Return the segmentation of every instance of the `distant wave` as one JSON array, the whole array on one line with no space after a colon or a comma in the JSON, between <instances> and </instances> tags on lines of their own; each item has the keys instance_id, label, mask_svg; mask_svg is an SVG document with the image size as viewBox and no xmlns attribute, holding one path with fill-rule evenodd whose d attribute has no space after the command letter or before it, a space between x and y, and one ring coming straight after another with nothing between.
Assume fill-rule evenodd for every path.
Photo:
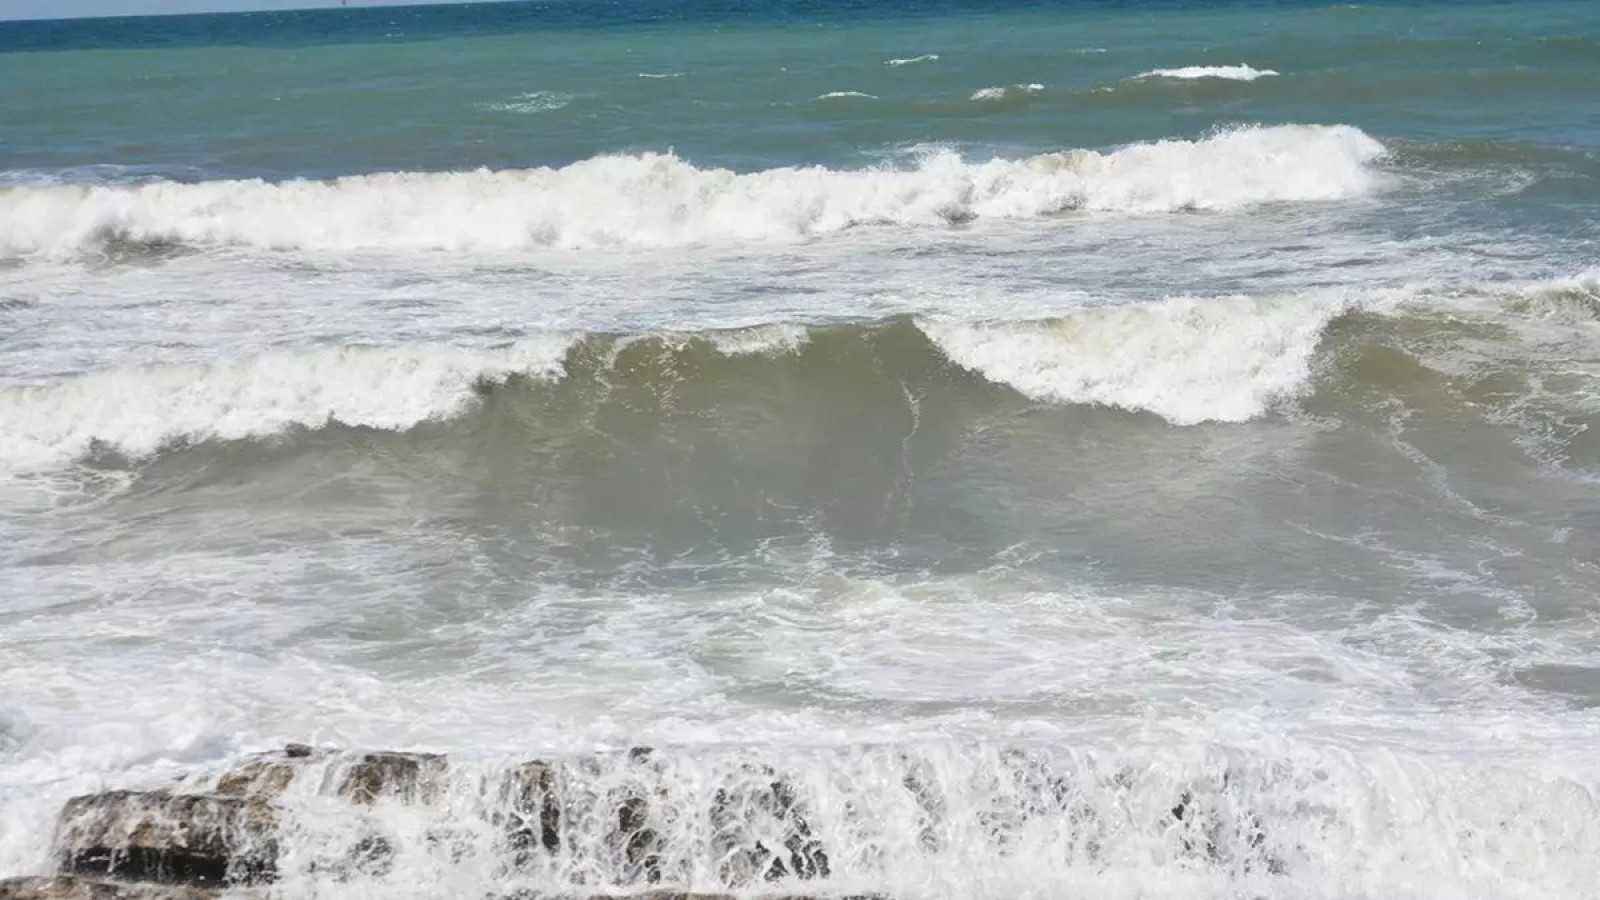
<instances>
[{"instance_id":1,"label":"distant wave","mask_svg":"<svg viewBox=\"0 0 1600 900\"><path fill-rule=\"evenodd\" d=\"M1039 92L1045 88L1042 84L1034 83L1005 86L987 87L976 91L970 95L969 100L984 102L992 102Z\"/></svg>"},{"instance_id":2,"label":"distant wave","mask_svg":"<svg viewBox=\"0 0 1600 900\"><path fill-rule=\"evenodd\" d=\"M857 91L836 91L822 94L816 99L821 100L844 99L878 99L876 95L866 93Z\"/></svg>"},{"instance_id":3,"label":"distant wave","mask_svg":"<svg viewBox=\"0 0 1600 900\"><path fill-rule=\"evenodd\" d=\"M1241 65L1231 66L1195 66L1172 69L1156 69L1136 75L1135 79L1164 78L1189 80L1202 79L1218 79L1238 81L1252 81L1265 77L1276 76L1281 73L1268 69L1256 69L1248 65Z\"/></svg>"},{"instance_id":4,"label":"distant wave","mask_svg":"<svg viewBox=\"0 0 1600 900\"><path fill-rule=\"evenodd\" d=\"M1072 150L1020 159L967 160L950 151L931 153L906 169L837 170L820 167L781 168L749 173L697 167L671 154L601 156L560 168L444 173L386 173L329 180L154 182L123 186L52 185L0 188L0 257L66 257L132 246L247 247L263 250L488 252L543 247L574 249L676 246L695 243L805 239L863 226L936 227L982 219L1026 219L1078 210L1145 212L1234 209L1263 203L1325 201L1364 196L1383 188L1388 176L1376 165L1387 155L1383 144L1350 126L1244 127L1205 138L1134 144L1110 151Z\"/></svg>"},{"instance_id":5,"label":"distant wave","mask_svg":"<svg viewBox=\"0 0 1600 900\"><path fill-rule=\"evenodd\" d=\"M679 72L653 73L645 72L641 72L636 75L642 79L650 79L655 80L681 78L685 73Z\"/></svg>"},{"instance_id":6,"label":"distant wave","mask_svg":"<svg viewBox=\"0 0 1600 900\"><path fill-rule=\"evenodd\" d=\"M489 108L497 111L519 113L535 113L559 110L569 105L574 98L572 94L548 91L536 91L522 94L506 102L491 104Z\"/></svg>"},{"instance_id":7,"label":"distant wave","mask_svg":"<svg viewBox=\"0 0 1600 900\"><path fill-rule=\"evenodd\" d=\"M937 54L924 54L919 56L906 58L899 58L887 60L885 64L891 66L900 66L930 62L938 61L941 57Z\"/></svg>"}]
</instances>

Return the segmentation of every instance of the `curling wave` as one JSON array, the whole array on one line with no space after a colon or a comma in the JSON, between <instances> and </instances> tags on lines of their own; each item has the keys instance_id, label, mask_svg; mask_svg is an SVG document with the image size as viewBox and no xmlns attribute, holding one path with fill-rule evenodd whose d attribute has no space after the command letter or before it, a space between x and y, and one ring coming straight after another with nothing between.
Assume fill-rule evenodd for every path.
<instances>
[{"instance_id":1,"label":"curling wave","mask_svg":"<svg viewBox=\"0 0 1600 900\"><path fill-rule=\"evenodd\" d=\"M775 326L684 335L622 336L548 336L497 349L470 350L451 347L346 348L180 367L151 367L98 373L42 387L0 388L0 417L12 425L0 442L0 463L14 470L57 465L103 449L137 459L173 445L257 438L333 424L393 431L460 416L505 382L563 382L563 390L603 394L621 383L635 384L642 393L631 409L705 396L719 405L736 401L728 392L798 384L830 404L833 375L851 372L860 391L876 383L898 404L903 384L930 380L933 389L954 379L1016 391L1029 400L1056 404L1105 406L1155 414L1174 424L1246 421L1302 389L1320 333L1341 307L1286 299L1225 298L1212 300L1173 299L1152 304L1092 309L1053 319L1003 323L916 322L901 318L877 324L810 328Z\"/></svg>"}]
</instances>

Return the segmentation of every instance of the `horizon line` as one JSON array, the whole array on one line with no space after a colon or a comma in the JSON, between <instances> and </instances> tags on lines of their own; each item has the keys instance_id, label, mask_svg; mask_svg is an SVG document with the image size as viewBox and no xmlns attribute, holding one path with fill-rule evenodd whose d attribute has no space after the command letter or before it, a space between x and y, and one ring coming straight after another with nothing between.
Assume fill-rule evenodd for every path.
<instances>
[{"instance_id":1,"label":"horizon line","mask_svg":"<svg viewBox=\"0 0 1600 900\"><path fill-rule=\"evenodd\" d=\"M372 10L390 8L411 8L445 6L461 6L527 2L532 0L359 0L341 3L336 0L304 0L304 2L285 6L260 9L240 9L99 13L70 14L62 15L54 11L38 15L0 16L0 26L15 23L83 22L100 20L174 18L222 15L251 15L299 12L328 12L344 10Z\"/></svg>"}]
</instances>

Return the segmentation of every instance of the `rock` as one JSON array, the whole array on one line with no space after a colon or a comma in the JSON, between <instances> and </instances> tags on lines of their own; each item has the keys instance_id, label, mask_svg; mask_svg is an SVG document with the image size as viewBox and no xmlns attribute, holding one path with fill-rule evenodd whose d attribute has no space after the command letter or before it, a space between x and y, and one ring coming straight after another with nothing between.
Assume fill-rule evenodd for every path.
<instances>
[{"instance_id":1,"label":"rock","mask_svg":"<svg viewBox=\"0 0 1600 900\"><path fill-rule=\"evenodd\" d=\"M65 804L59 822L55 845L64 871L90 875L108 875L178 884L213 886L253 883L273 877L276 869L276 810L263 798L120 791L76 797Z\"/></svg>"},{"instance_id":2,"label":"rock","mask_svg":"<svg viewBox=\"0 0 1600 900\"><path fill-rule=\"evenodd\" d=\"M310 759L327 757L331 751L318 751L305 744L288 744L283 751L260 754L220 777L215 789L215 793L233 796L257 795L274 797L284 792Z\"/></svg>"},{"instance_id":3,"label":"rock","mask_svg":"<svg viewBox=\"0 0 1600 900\"><path fill-rule=\"evenodd\" d=\"M537 852L554 853L559 849L561 816L555 792L553 769L545 762L531 761L517 766L506 774L502 789L506 811L506 838L514 863L518 868L527 866Z\"/></svg>"},{"instance_id":4,"label":"rock","mask_svg":"<svg viewBox=\"0 0 1600 900\"><path fill-rule=\"evenodd\" d=\"M439 779L448 768L445 758L437 755L380 751L360 754L341 765L336 764L331 774L335 779L334 792L356 803L370 804L380 797L394 797L406 802L429 802L436 796ZM333 753L301 744L289 744L281 751L262 754L224 774L217 783L214 793L231 796L254 796L273 797L283 793L314 762L328 759Z\"/></svg>"},{"instance_id":5,"label":"rock","mask_svg":"<svg viewBox=\"0 0 1600 900\"><path fill-rule=\"evenodd\" d=\"M276 796L286 790L296 775L296 767L285 761L263 761L250 762L226 773L219 779L214 793L230 796L261 795Z\"/></svg>"},{"instance_id":6,"label":"rock","mask_svg":"<svg viewBox=\"0 0 1600 900\"><path fill-rule=\"evenodd\" d=\"M793 787L768 767L747 767L744 772L751 777L717 791L711 813L717 851L724 860L721 874L723 882L731 887L743 887L757 881L773 881L791 876L804 880L830 877L830 862L822 844L813 836L806 811ZM782 846L769 846L763 841L750 839L752 834L782 834Z\"/></svg>"},{"instance_id":7,"label":"rock","mask_svg":"<svg viewBox=\"0 0 1600 900\"><path fill-rule=\"evenodd\" d=\"M641 892L585 896L580 893L549 893L537 891L524 891L494 896L489 900L740 900L736 895L716 893L697 893L668 890L650 890ZM887 896L875 894L831 896L825 898L806 895L763 895L763 900L888 900Z\"/></svg>"},{"instance_id":8,"label":"rock","mask_svg":"<svg viewBox=\"0 0 1600 900\"><path fill-rule=\"evenodd\" d=\"M440 782L448 767L445 757L433 754L386 752L364 753L345 768L336 792L355 803L370 804L381 797L392 797L408 803L428 803L437 797Z\"/></svg>"},{"instance_id":9,"label":"rock","mask_svg":"<svg viewBox=\"0 0 1600 900\"><path fill-rule=\"evenodd\" d=\"M0 900L213 900L220 895L216 891L186 886L139 884L132 884L74 876L28 877L0 880Z\"/></svg>"}]
</instances>

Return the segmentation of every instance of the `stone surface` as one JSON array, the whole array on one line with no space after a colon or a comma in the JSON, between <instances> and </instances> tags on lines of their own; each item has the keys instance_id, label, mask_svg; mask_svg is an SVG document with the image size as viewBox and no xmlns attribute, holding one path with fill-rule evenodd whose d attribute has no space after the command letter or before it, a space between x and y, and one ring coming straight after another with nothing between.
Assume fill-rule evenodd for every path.
<instances>
[{"instance_id":1,"label":"stone surface","mask_svg":"<svg viewBox=\"0 0 1600 900\"><path fill-rule=\"evenodd\" d=\"M57 826L56 845L62 870L89 875L111 876L169 883L211 886L257 882L272 877L276 864L276 810L263 798L120 791L76 797L66 803Z\"/></svg>"},{"instance_id":2,"label":"stone surface","mask_svg":"<svg viewBox=\"0 0 1600 900\"><path fill-rule=\"evenodd\" d=\"M586 896L580 893L555 893L532 891L522 891L494 896L488 900L741 900L739 895L719 893L700 893L666 890L649 890L640 892ZM891 900L886 894L855 894L842 896L826 895L761 895L760 900Z\"/></svg>"},{"instance_id":3,"label":"stone surface","mask_svg":"<svg viewBox=\"0 0 1600 900\"><path fill-rule=\"evenodd\" d=\"M411 803L427 803L437 798L440 782L449 767L444 756L431 754L385 752L373 752L360 755L346 766L339 781L337 793L355 803L369 804L380 798L392 798Z\"/></svg>"},{"instance_id":4,"label":"stone surface","mask_svg":"<svg viewBox=\"0 0 1600 900\"><path fill-rule=\"evenodd\" d=\"M221 895L216 891L186 886L150 884L135 884L74 876L56 876L52 877L29 877L0 880L0 900L213 900Z\"/></svg>"},{"instance_id":5,"label":"stone surface","mask_svg":"<svg viewBox=\"0 0 1600 900\"><path fill-rule=\"evenodd\" d=\"M220 777L214 790L215 793L233 796L257 795L275 796L285 791L310 762L326 759L333 751L315 749L306 744L287 744L283 750L257 754L248 761L225 773Z\"/></svg>"},{"instance_id":6,"label":"stone surface","mask_svg":"<svg viewBox=\"0 0 1600 900\"><path fill-rule=\"evenodd\" d=\"M520 867L528 864L538 852L553 853L559 849L561 816L555 793L554 772L547 763L531 760L516 767L506 774L502 787L506 819L503 823L513 864Z\"/></svg>"},{"instance_id":7,"label":"stone surface","mask_svg":"<svg viewBox=\"0 0 1600 900\"><path fill-rule=\"evenodd\" d=\"M768 767L746 767L755 778L741 781L737 786L718 789L710 813L716 836L716 849L723 860L721 875L724 883L732 887L744 887L763 881L773 881L791 876L804 880L828 877L831 873L828 856L820 841L813 836L806 810L793 786ZM773 846L749 837L753 833L782 834L782 844Z\"/></svg>"}]
</instances>

